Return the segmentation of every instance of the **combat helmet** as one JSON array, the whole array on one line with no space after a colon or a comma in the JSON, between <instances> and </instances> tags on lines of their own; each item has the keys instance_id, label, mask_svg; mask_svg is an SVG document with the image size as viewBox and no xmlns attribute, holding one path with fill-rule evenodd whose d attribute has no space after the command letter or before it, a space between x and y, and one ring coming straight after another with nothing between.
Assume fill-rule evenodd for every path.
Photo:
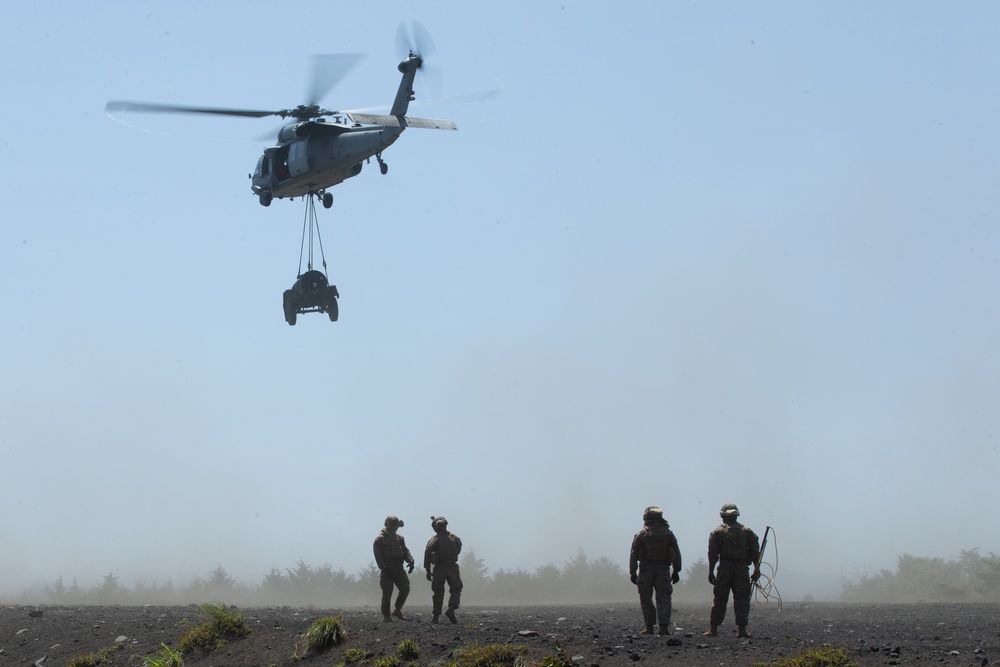
<instances>
[{"instance_id":1,"label":"combat helmet","mask_svg":"<svg viewBox=\"0 0 1000 667\"><path fill-rule=\"evenodd\" d=\"M384 523L385 527L404 527L404 522L394 515L390 515L386 517L386 518Z\"/></svg>"},{"instance_id":2,"label":"combat helmet","mask_svg":"<svg viewBox=\"0 0 1000 667\"><path fill-rule=\"evenodd\" d=\"M442 528L446 528L448 524L447 518L440 516L435 517L432 514L431 519L431 526L436 532L439 526Z\"/></svg>"},{"instance_id":3,"label":"combat helmet","mask_svg":"<svg viewBox=\"0 0 1000 667\"><path fill-rule=\"evenodd\" d=\"M739 517L740 513L736 505L731 503L727 503L722 506L720 510L720 516L724 519L734 520Z\"/></svg>"},{"instance_id":4,"label":"combat helmet","mask_svg":"<svg viewBox=\"0 0 1000 667\"><path fill-rule=\"evenodd\" d=\"M642 518L644 522L655 520L659 520L663 518L663 510L656 506L649 506L645 508Z\"/></svg>"}]
</instances>

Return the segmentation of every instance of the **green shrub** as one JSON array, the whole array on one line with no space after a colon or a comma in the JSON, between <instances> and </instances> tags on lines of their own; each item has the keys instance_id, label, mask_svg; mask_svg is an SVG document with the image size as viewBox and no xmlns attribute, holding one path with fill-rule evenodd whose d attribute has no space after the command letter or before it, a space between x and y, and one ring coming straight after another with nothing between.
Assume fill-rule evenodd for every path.
<instances>
[{"instance_id":1,"label":"green shrub","mask_svg":"<svg viewBox=\"0 0 1000 667\"><path fill-rule=\"evenodd\" d=\"M771 663L754 663L754 667L857 667L857 663L851 661L844 649L829 647L822 647L805 651L795 656L782 658Z\"/></svg>"}]
</instances>

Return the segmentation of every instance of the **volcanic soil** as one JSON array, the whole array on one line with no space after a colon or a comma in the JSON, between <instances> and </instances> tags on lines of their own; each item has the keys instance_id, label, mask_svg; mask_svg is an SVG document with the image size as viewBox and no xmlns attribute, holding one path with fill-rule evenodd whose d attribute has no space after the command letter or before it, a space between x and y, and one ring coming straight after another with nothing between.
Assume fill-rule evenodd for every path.
<instances>
[{"instance_id":1,"label":"volcanic soil","mask_svg":"<svg viewBox=\"0 0 1000 667\"><path fill-rule=\"evenodd\" d=\"M452 660L463 647L496 643L524 646L526 664L537 664L550 655L582 666L657 665L711 666L766 663L825 645L844 649L859 665L1000 665L1000 605L956 604L871 605L827 603L786 603L780 611L775 605L754 606L750 622L751 639L737 639L730 612L717 637L703 637L709 609L680 606L674 612L673 636L641 636L641 616L637 604L535 607L461 608L457 624L431 624L429 606L407 606L408 620L383 623L376 608L333 609L289 608L243 609L252 632L209 653L194 652L184 655L185 666L245 667L277 665L333 665L344 662L343 650L360 647L368 654L361 667L395 654L401 641L411 638L420 650L416 660L400 660L400 664L429 665ZM189 624L208 620L198 607L0 606L0 666L17 665L59 666L78 656L117 645L106 665L142 665L146 656L154 656L162 644L174 646ZM348 635L345 643L317 656L304 653L300 637L317 618L340 615Z\"/></svg>"}]
</instances>

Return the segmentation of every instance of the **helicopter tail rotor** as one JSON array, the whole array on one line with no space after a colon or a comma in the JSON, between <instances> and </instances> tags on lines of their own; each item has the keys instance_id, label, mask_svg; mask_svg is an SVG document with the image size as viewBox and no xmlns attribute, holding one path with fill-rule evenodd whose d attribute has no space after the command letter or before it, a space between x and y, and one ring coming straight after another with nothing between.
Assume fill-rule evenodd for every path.
<instances>
[{"instance_id":1,"label":"helicopter tail rotor","mask_svg":"<svg viewBox=\"0 0 1000 667\"><path fill-rule=\"evenodd\" d=\"M419 69L423 84L427 88L427 98L435 98L441 95L443 77L440 67L434 63L438 52L435 42L425 27L417 21L408 20L403 22L398 26L396 36L396 47L398 59L403 60L410 56L419 56L421 63Z\"/></svg>"}]
</instances>

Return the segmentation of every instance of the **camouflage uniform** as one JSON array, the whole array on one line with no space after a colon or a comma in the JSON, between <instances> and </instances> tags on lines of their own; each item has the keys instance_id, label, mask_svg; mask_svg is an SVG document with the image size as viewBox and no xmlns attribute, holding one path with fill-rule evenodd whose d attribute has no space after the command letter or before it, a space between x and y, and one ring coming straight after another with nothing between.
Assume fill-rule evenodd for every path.
<instances>
[{"instance_id":1,"label":"camouflage uniform","mask_svg":"<svg viewBox=\"0 0 1000 667\"><path fill-rule=\"evenodd\" d=\"M755 564L759 555L759 539L753 530L735 521L739 514L736 506L727 504L720 513L725 522L713 530L709 537L708 548L708 563L711 580L717 562L719 570L714 575L714 599L710 620L713 630L723 622L731 590L732 593L735 619L741 636L746 636L745 627L748 622L752 589L751 578L748 571L749 567Z\"/></svg>"},{"instance_id":2,"label":"camouflage uniform","mask_svg":"<svg viewBox=\"0 0 1000 667\"><path fill-rule=\"evenodd\" d=\"M463 586L457 561L462 548L462 542L460 538L447 530L447 520L442 517L432 517L432 526L437 533L428 542L425 548L423 566L431 583L433 608L432 622L437 623L443 607L445 584L447 583L449 591L448 607L446 615L452 623L457 622L454 612L460 605L460 599Z\"/></svg>"},{"instance_id":3,"label":"camouflage uniform","mask_svg":"<svg viewBox=\"0 0 1000 667\"><path fill-rule=\"evenodd\" d=\"M405 544L404 538L396 533L397 528L405 524L395 516L388 516L385 521L385 526L374 541L373 550L376 564L380 571L380 586L382 591L381 610L385 621L390 620L390 604L394 585L398 590L393 614L398 618L404 619L401 610L408 596L410 589L409 579L403 566L404 562L408 565L409 571L413 570L415 561Z\"/></svg>"},{"instance_id":4,"label":"camouflage uniform","mask_svg":"<svg viewBox=\"0 0 1000 667\"><path fill-rule=\"evenodd\" d=\"M659 618L660 634L668 634L672 610L672 582L679 580L679 573L682 567L681 556L676 538L659 508L650 507L643 513L644 526L633 538L630 554L629 569L631 580L637 585L645 627L644 634L651 634ZM653 600L655 591L655 605Z\"/></svg>"}]
</instances>

